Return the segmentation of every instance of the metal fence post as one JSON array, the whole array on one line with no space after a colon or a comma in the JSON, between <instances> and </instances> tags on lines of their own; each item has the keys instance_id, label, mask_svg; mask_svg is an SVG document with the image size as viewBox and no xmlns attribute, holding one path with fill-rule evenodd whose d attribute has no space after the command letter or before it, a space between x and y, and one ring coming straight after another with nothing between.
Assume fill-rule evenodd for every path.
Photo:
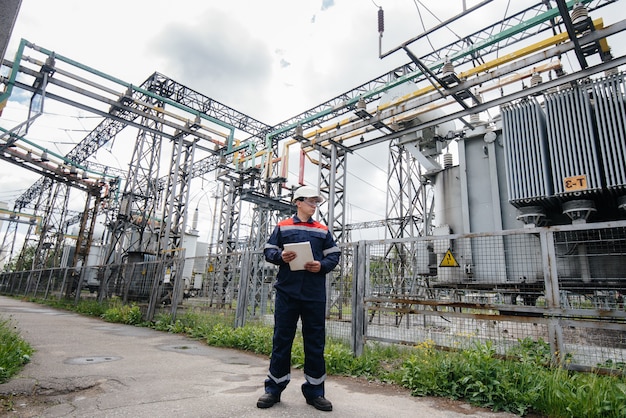
<instances>
[{"instance_id":1,"label":"metal fence post","mask_svg":"<svg viewBox=\"0 0 626 418\"><path fill-rule=\"evenodd\" d=\"M241 270L241 275L239 281L237 300L237 304L235 314L235 326L236 328L244 326L246 321L246 313L247 311L249 287L251 283L250 274L251 255L252 251L246 251L242 253Z\"/></svg>"},{"instance_id":2,"label":"metal fence post","mask_svg":"<svg viewBox=\"0 0 626 418\"><path fill-rule=\"evenodd\" d=\"M144 319L147 321L152 321L154 318L156 309L156 305L159 304L160 295L163 287L162 285L165 277L166 267L167 269L166 263L164 259L159 259L155 264L155 273L151 283L149 301L146 314Z\"/></svg>"},{"instance_id":3,"label":"metal fence post","mask_svg":"<svg viewBox=\"0 0 626 418\"><path fill-rule=\"evenodd\" d=\"M76 275L78 275L78 281L76 286L74 302L74 305L78 305L79 301L80 302L85 272L88 269L84 266L80 266L80 272ZM73 272L71 278L72 276L72 282L71 286L73 287L75 281L76 273L76 269L75 271L76 267Z\"/></svg>"},{"instance_id":4,"label":"metal fence post","mask_svg":"<svg viewBox=\"0 0 626 418\"><path fill-rule=\"evenodd\" d=\"M364 346L365 323L366 315L364 303L367 276L366 272L367 260L366 256L367 250L365 241L359 241L354 252L356 255L353 261L353 266L354 276L352 282L352 313L351 347L354 355L358 356L362 355Z\"/></svg>"},{"instance_id":5,"label":"metal fence post","mask_svg":"<svg viewBox=\"0 0 626 418\"><path fill-rule=\"evenodd\" d=\"M172 276L174 276L174 280L171 298L171 320L173 324L176 321L177 311L179 303L182 303L185 283L183 278L185 263L185 250L184 248L179 251L178 257L174 258L172 262L171 271ZM176 269L174 275L174 267Z\"/></svg>"},{"instance_id":6,"label":"metal fence post","mask_svg":"<svg viewBox=\"0 0 626 418\"><path fill-rule=\"evenodd\" d=\"M554 232L549 230L545 230L540 233L540 239L543 258L542 259L545 287L545 295L548 311L560 308L560 294L558 278L556 252L554 238ZM551 316L548 323L548 333L551 350L552 358L555 364L561 364L563 361L562 355L565 351L563 336L563 331L560 323L560 319L553 316Z\"/></svg>"}]
</instances>

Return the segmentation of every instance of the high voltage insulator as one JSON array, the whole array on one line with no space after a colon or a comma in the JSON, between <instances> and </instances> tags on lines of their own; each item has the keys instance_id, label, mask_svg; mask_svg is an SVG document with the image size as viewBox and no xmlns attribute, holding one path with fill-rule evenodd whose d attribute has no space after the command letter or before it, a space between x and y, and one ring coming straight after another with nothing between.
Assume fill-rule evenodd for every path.
<instances>
[{"instance_id":1,"label":"high voltage insulator","mask_svg":"<svg viewBox=\"0 0 626 418\"><path fill-rule=\"evenodd\" d=\"M384 12L382 8L383 7L379 7L378 14L378 31L381 36L384 31Z\"/></svg>"},{"instance_id":2,"label":"high voltage insulator","mask_svg":"<svg viewBox=\"0 0 626 418\"><path fill-rule=\"evenodd\" d=\"M587 19L589 15L588 10L585 5L582 4L578 2L573 6L571 13L571 17L572 23L576 24Z\"/></svg>"},{"instance_id":3,"label":"high voltage insulator","mask_svg":"<svg viewBox=\"0 0 626 418\"><path fill-rule=\"evenodd\" d=\"M444 63L442 67L442 76L446 77L444 76L454 75L455 73L454 65L453 65L448 56L446 56L444 60Z\"/></svg>"}]
</instances>

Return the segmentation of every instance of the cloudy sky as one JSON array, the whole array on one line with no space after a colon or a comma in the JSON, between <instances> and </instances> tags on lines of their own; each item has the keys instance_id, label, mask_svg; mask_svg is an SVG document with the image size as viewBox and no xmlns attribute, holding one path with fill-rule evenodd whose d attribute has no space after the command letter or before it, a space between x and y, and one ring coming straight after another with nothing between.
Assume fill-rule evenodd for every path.
<instances>
[{"instance_id":1,"label":"cloudy sky","mask_svg":"<svg viewBox=\"0 0 626 418\"><path fill-rule=\"evenodd\" d=\"M210 0L136 0L95 2L80 0L23 0L5 58L12 59L20 39L24 39L127 82L139 85L151 74L157 71L207 96L269 125L279 123L408 62L407 56L399 52L381 60L378 55L377 10L380 5L385 11L384 51L396 46L462 11L463 3L470 7L480 2L468 0L269 0L263 1L241 0L218 1ZM359 193L350 192L347 207L348 223L384 219L387 157L384 148L363 150L349 160L348 188ZM46 118L36 122L43 131L32 131L35 140L48 141L61 152L70 149L90 132L102 119L49 103L46 108ZM464 23L464 27L439 32L437 39L431 39L423 48L439 48L457 36L468 34L504 17L515 7L505 0L496 0L490 10ZM12 204L39 176L0 161L0 200ZM0 120L0 126L8 129L24 119L25 106L17 101L10 101ZM193 204L201 206L208 202L213 179L206 178L192 194ZM111 148L105 163L127 169L127 160ZM416 54L423 55L430 51L420 50Z\"/></svg>"}]
</instances>

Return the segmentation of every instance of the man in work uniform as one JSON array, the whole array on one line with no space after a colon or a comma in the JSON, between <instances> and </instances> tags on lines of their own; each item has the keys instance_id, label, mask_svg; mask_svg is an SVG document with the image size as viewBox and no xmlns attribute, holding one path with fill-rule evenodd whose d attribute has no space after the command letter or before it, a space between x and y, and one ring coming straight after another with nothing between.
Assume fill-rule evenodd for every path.
<instances>
[{"instance_id":1,"label":"man in work uniform","mask_svg":"<svg viewBox=\"0 0 626 418\"><path fill-rule=\"evenodd\" d=\"M306 380L302 385L302 391L307 403L322 411L332 411L332 403L325 398L324 383L326 376L326 368L324 359L326 295L326 274L335 268L339 261L340 251L327 227L312 218L322 199L315 188L308 186L302 186L295 191L293 201L297 208L297 214L278 223L264 248L264 254L267 261L280 266L274 287L276 288L273 345L268 376L265 382L265 393L258 399L257 408L268 408L280 401L281 394L290 381L291 351L296 332L297 322L301 319L305 358L304 367L304 375ZM295 251L285 250L284 244L309 242L314 260L304 263L304 270L292 270L289 263L295 260L297 255Z\"/></svg>"}]
</instances>

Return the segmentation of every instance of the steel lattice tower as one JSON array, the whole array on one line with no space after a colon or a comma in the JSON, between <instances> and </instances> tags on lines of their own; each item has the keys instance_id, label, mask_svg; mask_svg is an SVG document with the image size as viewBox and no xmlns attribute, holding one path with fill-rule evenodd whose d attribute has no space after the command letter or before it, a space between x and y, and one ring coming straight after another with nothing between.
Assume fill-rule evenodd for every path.
<instances>
[{"instance_id":1,"label":"steel lattice tower","mask_svg":"<svg viewBox=\"0 0 626 418\"><path fill-rule=\"evenodd\" d=\"M172 156L166 188L160 232L160 246L159 253L165 258L177 256L184 257L183 238L187 222L189 194L191 179L191 169L193 165L196 141L187 141L182 135L173 142ZM172 299L173 314L175 315L175 310L182 297L184 281L182 277L182 272L178 269L172 269L171 279L174 284Z\"/></svg>"},{"instance_id":2,"label":"steel lattice tower","mask_svg":"<svg viewBox=\"0 0 626 418\"><path fill-rule=\"evenodd\" d=\"M238 264L235 255L238 245L239 230L240 226L241 200L237 192L237 187L236 180L232 178L227 178L220 182L218 189L218 196L221 196L220 207L218 211L220 217L216 251L216 264L213 273L213 280L210 280L208 284L212 285L213 291L209 293L219 299L217 300L211 300L209 305L219 307L232 306L234 291L234 281L235 273L238 269Z\"/></svg>"},{"instance_id":3,"label":"steel lattice tower","mask_svg":"<svg viewBox=\"0 0 626 418\"><path fill-rule=\"evenodd\" d=\"M122 195L117 219L110 225L111 231L105 259L106 264L120 264L129 252L146 253L156 255L158 250L158 228L160 220L156 217L162 191L161 182L158 181L162 144L162 136L157 133L163 128L156 118L143 117L142 126L149 128L138 132L137 139L133 150L127 178ZM108 275L101 284L99 294L99 300L109 296L112 276ZM153 105L163 106L163 103L153 98ZM146 113L156 114L156 110L146 109Z\"/></svg>"},{"instance_id":4,"label":"steel lattice tower","mask_svg":"<svg viewBox=\"0 0 626 418\"><path fill-rule=\"evenodd\" d=\"M335 144L331 144L328 148L319 148L319 167L320 191L327 198L326 205L327 211L320 210L321 221L326 224L338 244L347 242L348 236L345 221L345 193L347 166L347 151ZM344 257L335 271L327 276L327 308L326 317L330 316L331 309L336 308L341 318L343 301L332 298L331 289L343 287L346 275L349 258Z\"/></svg>"}]
</instances>

